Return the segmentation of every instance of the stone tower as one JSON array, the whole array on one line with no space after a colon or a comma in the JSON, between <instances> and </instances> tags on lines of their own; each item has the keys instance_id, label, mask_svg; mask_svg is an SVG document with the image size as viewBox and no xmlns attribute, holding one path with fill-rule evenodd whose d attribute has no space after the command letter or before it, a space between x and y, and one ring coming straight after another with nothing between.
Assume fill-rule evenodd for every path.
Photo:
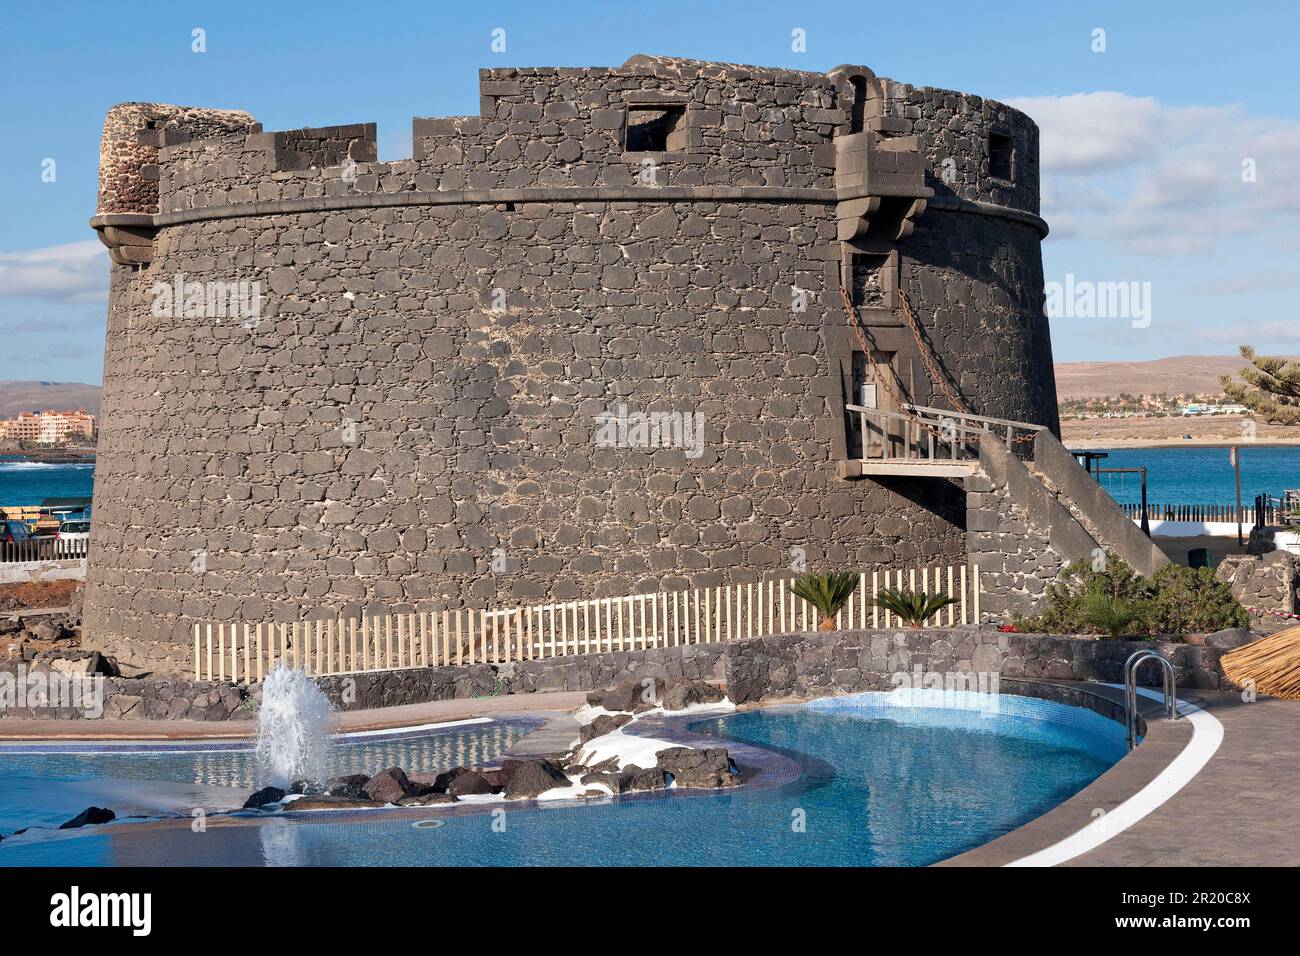
<instances>
[{"instance_id":1,"label":"stone tower","mask_svg":"<svg viewBox=\"0 0 1300 956\"><path fill-rule=\"evenodd\" d=\"M248 113L132 103L113 108L104 127L97 229L113 259L91 559L84 606L88 642L142 662L181 666L193 620L293 620L382 607L409 609L625 593L785 576L802 558L810 568L963 562L967 552L965 491L957 481L921 478L844 481L836 471L856 440L844 410L884 367L910 402L945 405L900 310L904 295L948 381L972 412L1058 427L1040 252L1038 129L1022 112L975 95L903 85L850 65L823 74L639 56L619 67L481 70L479 116L414 119L412 159L376 163L374 124L265 133ZM849 289L880 353L866 362L840 304L840 286Z\"/></svg>"}]
</instances>

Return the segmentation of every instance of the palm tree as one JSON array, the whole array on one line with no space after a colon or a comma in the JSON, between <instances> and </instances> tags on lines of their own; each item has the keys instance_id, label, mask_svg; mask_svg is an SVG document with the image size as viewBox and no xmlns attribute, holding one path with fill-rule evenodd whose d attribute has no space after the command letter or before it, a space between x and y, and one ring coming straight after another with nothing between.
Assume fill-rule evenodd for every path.
<instances>
[{"instance_id":1,"label":"palm tree","mask_svg":"<svg viewBox=\"0 0 1300 956\"><path fill-rule=\"evenodd\" d=\"M821 614L820 630L825 631L833 630L836 625L835 619L838 612L852 594L857 585L859 575L850 572L823 574L810 574L804 575L795 580L792 586L792 592L813 606Z\"/></svg>"},{"instance_id":2,"label":"palm tree","mask_svg":"<svg viewBox=\"0 0 1300 956\"><path fill-rule=\"evenodd\" d=\"M924 626L925 621L947 606L957 603L957 599L940 595L928 595L924 593L891 588L880 591L876 596L875 604L903 620L911 628L916 629Z\"/></svg>"}]
</instances>

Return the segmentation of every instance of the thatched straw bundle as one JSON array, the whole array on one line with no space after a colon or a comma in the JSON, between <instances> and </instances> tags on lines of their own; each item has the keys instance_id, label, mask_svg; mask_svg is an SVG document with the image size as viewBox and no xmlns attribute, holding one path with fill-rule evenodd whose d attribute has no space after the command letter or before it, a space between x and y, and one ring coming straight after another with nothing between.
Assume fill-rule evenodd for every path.
<instances>
[{"instance_id":1,"label":"thatched straw bundle","mask_svg":"<svg viewBox=\"0 0 1300 956\"><path fill-rule=\"evenodd\" d=\"M1245 686L1247 681L1252 681L1256 692L1290 700L1300 700L1300 627L1292 627L1234 650L1223 656L1221 662L1225 674L1236 684Z\"/></svg>"}]
</instances>

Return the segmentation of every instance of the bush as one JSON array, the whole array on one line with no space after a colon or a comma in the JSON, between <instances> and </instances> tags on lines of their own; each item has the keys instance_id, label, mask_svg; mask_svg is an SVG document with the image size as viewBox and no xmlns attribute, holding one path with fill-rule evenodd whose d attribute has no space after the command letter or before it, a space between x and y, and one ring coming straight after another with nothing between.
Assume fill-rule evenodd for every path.
<instances>
[{"instance_id":1,"label":"bush","mask_svg":"<svg viewBox=\"0 0 1300 956\"><path fill-rule=\"evenodd\" d=\"M1153 632L1167 634L1192 633L1208 633L1229 628L1248 627L1250 623L1249 612L1233 597L1229 583L1216 580L1212 569L1169 565L1157 571L1153 577L1155 590L1150 609L1150 625Z\"/></svg>"},{"instance_id":2,"label":"bush","mask_svg":"<svg viewBox=\"0 0 1300 956\"><path fill-rule=\"evenodd\" d=\"M1034 617L1013 616L1013 626L1022 631L1055 634L1104 634L1113 638L1120 633L1161 634L1207 633L1227 628L1249 626L1249 614L1233 596L1227 583L1215 580L1212 569L1195 569L1172 565L1160 569L1150 578L1142 578L1124 560L1109 554L1103 570L1095 570L1087 560L1069 565L1048 589L1047 604L1042 613Z\"/></svg>"},{"instance_id":3,"label":"bush","mask_svg":"<svg viewBox=\"0 0 1300 956\"><path fill-rule=\"evenodd\" d=\"M1118 598L1098 591L1085 594L1081 609L1086 622L1106 634L1112 639L1117 639L1127 634L1145 633L1147 614L1143 601Z\"/></svg>"}]
</instances>

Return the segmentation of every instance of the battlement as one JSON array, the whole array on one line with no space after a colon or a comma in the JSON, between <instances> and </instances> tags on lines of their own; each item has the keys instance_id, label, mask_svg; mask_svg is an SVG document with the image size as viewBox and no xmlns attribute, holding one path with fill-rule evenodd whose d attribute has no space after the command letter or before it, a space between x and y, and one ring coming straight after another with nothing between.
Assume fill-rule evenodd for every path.
<instances>
[{"instance_id":1,"label":"battlement","mask_svg":"<svg viewBox=\"0 0 1300 956\"><path fill-rule=\"evenodd\" d=\"M99 213L177 213L255 203L372 193L618 187L846 189L847 181L836 176L836 142L864 132L879 149L877 183L893 171L888 153L914 153L921 165L903 161L907 176L920 175L937 196L992 203L1033 214L1038 211L1037 128L1028 117L1003 104L959 92L914 87L877 77L867 67L848 65L819 73L639 55L616 67L497 68L480 70L480 108L478 116L413 118L411 160L378 163L374 123L268 132L242 111L199 110L161 104L124 104L113 109L105 126ZM996 148L1015 158L1011 176L990 175L988 153Z\"/></svg>"}]
</instances>

